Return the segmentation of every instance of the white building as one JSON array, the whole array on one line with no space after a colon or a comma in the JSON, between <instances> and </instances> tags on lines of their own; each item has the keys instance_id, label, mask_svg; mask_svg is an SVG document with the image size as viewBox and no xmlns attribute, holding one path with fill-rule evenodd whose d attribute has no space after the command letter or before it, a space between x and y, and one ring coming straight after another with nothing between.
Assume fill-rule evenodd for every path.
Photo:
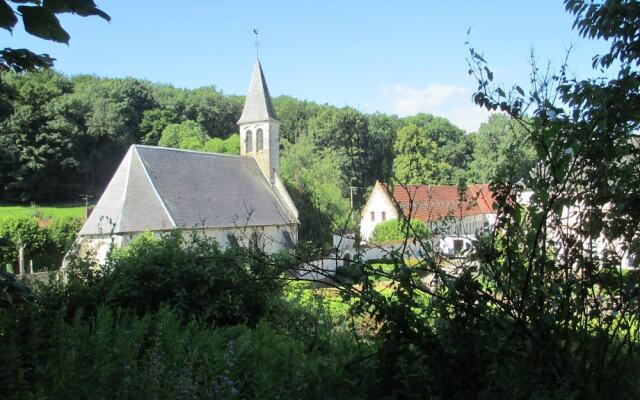
<instances>
[{"instance_id":1,"label":"white building","mask_svg":"<svg viewBox=\"0 0 640 400\"><path fill-rule=\"evenodd\" d=\"M298 212L279 177L279 122L273 107L260 62L256 62L242 114L238 122L241 141L240 156L137 145L132 145L79 233L78 241L81 253L94 252L99 262L103 262L110 246L125 246L137 235L147 230L157 234L179 228L187 238L194 233L215 238L223 247L233 244L258 246L269 254L297 243Z\"/></svg>"},{"instance_id":2,"label":"white building","mask_svg":"<svg viewBox=\"0 0 640 400\"><path fill-rule=\"evenodd\" d=\"M441 249L445 253L464 250L466 243L480 231L492 227L495 222L496 213L493 209L493 200L488 185L469 185L465 193L461 195L457 186L433 185L397 185L389 186L377 181L361 213L360 230L361 238L366 241L370 240L376 225L389 220L397 219L401 212L404 218L420 220L440 239L441 246L451 244L452 249L445 248Z\"/></svg>"},{"instance_id":3,"label":"white building","mask_svg":"<svg viewBox=\"0 0 640 400\"><path fill-rule=\"evenodd\" d=\"M552 217L549 217L548 222L555 228L550 230L549 236L550 241L558 256L573 251L574 242L582 245L583 256L592 256L601 260L616 258L619 262L620 269L633 269L638 267L638 260L634 256L633 252L629 248L629 244L621 238L610 240L604 234L600 234L596 237L591 237L585 234L581 228L589 225L588 217L584 217L584 203L577 202L570 206L562 206L561 223L559 226L554 226ZM532 191L526 191L519 194L519 200L520 204L527 208L531 206ZM608 211L612 204L606 204L603 208L604 211Z\"/></svg>"}]
</instances>

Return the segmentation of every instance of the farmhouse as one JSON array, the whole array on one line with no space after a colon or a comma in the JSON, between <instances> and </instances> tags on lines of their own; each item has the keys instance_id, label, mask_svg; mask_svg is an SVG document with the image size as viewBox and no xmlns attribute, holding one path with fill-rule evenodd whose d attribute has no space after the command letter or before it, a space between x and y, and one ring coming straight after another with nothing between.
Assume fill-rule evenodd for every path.
<instances>
[{"instance_id":1,"label":"farmhouse","mask_svg":"<svg viewBox=\"0 0 640 400\"><path fill-rule=\"evenodd\" d=\"M242 114L238 122L241 142L240 156L136 145L130 147L92 213L80 231L78 239L81 253L94 252L99 262L103 262L110 247L126 246L136 235L146 231L158 233L179 228L186 237L196 234L215 238L221 246L238 245L258 247L269 253L291 246L297 242L298 213L279 176L279 122L272 103L260 62L256 62Z\"/></svg>"},{"instance_id":2,"label":"farmhouse","mask_svg":"<svg viewBox=\"0 0 640 400\"><path fill-rule=\"evenodd\" d=\"M416 219L424 222L431 231L438 235L444 247L461 246L480 231L489 227L495 223L495 213L493 209L493 200L488 185L469 185L464 193L460 193L458 186L432 185L386 185L377 181L361 213L360 233L363 240L370 240L375 227L379 224L388 220L396 219L400 215L408 219Z\"/></svg>"}]
</instances>

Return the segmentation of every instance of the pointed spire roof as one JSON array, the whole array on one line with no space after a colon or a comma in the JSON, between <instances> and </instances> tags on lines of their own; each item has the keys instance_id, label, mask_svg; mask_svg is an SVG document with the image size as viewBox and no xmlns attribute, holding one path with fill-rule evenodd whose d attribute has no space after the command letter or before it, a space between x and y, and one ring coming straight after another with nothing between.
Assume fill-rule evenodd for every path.
<instances>
[{"instance_id":1,"label":"pointed spire roof","mask_svg":"<svg viewBox=\"0 0 640 400\"><path fill-rule=\"evenodd\" d=\"M241 117L238 121L239 124L271 120L277 120L277 116L270 97L267 85L261 66L260 61L256 60L254 67L252 76Z\"/></svg>"}]
</instances>

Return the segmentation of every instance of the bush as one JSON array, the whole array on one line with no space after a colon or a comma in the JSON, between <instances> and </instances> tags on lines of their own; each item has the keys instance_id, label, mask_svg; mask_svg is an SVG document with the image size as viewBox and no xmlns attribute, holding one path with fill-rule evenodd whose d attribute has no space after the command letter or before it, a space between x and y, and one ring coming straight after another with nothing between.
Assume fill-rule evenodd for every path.
<instances>
[{"instance_id":1,"label":"bush","mask_svg":"<svg viewBox=\"0 0 640 400\"><path fill-rule=\"evenodd\" d=\"M0 391L6 399L43 398L67 399L76 398L109 399L113 398L142 399L230 399L273 398L292 399L361 398L365 386L351 380L364 372L344 370L344 366L356 356L357 347L352 342L340 340L340 336L320 347L311 347L302 339L308 335L292 336L263 320L254 329L241 325L212 329L206 324L194 321L184 324L180 316L166 307L141 317L100 307L94 320L88 322L80 313L69 322L61 312L45 318L22 318L19 324L7 314L0 313L0 328L4 338L0 343L0 377Z\"/></svg>"},{"instance_id":2,"label":"bush","mask_svg":"<svg viewBox=\"0 0 640 400\"><path fill-rule=\"evenodd\" d=\"M25 263L33 262L34 272L41 270L55 270L59 268L66 253L72 246L81 225L80 220L75 218L65 218L53 220L49 225L42 225L40 220L34 217L22 217L18 218L5 218L0 220L0 270L16 271L18 263L19 246L24 246Z\"/></svg>"},{"instance_id":3,"label":"bush","mask_svg":"<svg viewBox=\"0 0 640 400\"><path fill-rule=\"evenodd\" d=\"M377 224L372 233L371 242L374 243L380 243L388 241L402 240L407 237L414 238L425 238L429 235L429 231L424 223L418 220L411 220L408 227L406 221L403 219L394 219Z\"/></svg>"},{"instance_id":4,"label":"bush","mask_svg":"<svg viewBox=\"0 0 640 400\"><path fill-rule=\"evenodd\" d=\"M7 398L153 398L157 399L198 398L318 398L364 398L369 364L365 361L354 369L345 366L366 354L368 346L357 343L347 331L335 331L331 316L324 307L314 308L284 295L282 272L271 257L238 249L221 250L214 241L198 238L184 239L179 231L160 238L148 234L136 238L130 246L112 252L104 269L96 268L91 260L70 256L66 279L38 289L37 301L0 309L0 391Z\"/></svg>"},{"instance_id":5,"label":"bush","mask_svg":"<svg viewBox=\"0 0 640 400\"><path fill-rule=\"evenodd\" d=\"M272 299L280 296L282 283L278 278L282 271L271 265L267 257L239 249L221 250L214 240L194 237L186 241L178 231L160 238L147 234L139 236L127 247L115 250L111 253L105 266L98 269L85 259L70 256L66 280L41 291L42 301L55 310L65 308L72 317L80 308L93 315L103 304L115 309L130 310L141 316L158 310L166 305L187 320L201 320L216 325L228 325L247 323L252 326L269 311Z\"/></svg>"}]
</instances>

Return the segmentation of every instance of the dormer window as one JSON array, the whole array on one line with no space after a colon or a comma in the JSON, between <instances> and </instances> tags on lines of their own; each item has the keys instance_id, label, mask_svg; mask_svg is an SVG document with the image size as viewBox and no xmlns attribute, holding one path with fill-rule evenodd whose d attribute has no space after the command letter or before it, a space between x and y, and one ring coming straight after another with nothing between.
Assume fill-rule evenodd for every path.
<instances>
[{"instance_id":1,"label":"dormer window","mask_svg":"<svg viewBox=\"0 0 640 400\"><path fill-rule=\"evenodd\" d=\"M252 152L253 150L252 136L252 132L251 130L247 130L246 133L246 152Z\"/></svg>"},{"instance_id":2,"label":"dormer window","mask_svg":"<svg viewBox=\"0 0 640 400\"><path fill-rule=\"evenodd\" d=\"M261 129L257 129L256 134L256 151L260 151L263 150L263 130Z\"/></svg>"}]
</instances>

